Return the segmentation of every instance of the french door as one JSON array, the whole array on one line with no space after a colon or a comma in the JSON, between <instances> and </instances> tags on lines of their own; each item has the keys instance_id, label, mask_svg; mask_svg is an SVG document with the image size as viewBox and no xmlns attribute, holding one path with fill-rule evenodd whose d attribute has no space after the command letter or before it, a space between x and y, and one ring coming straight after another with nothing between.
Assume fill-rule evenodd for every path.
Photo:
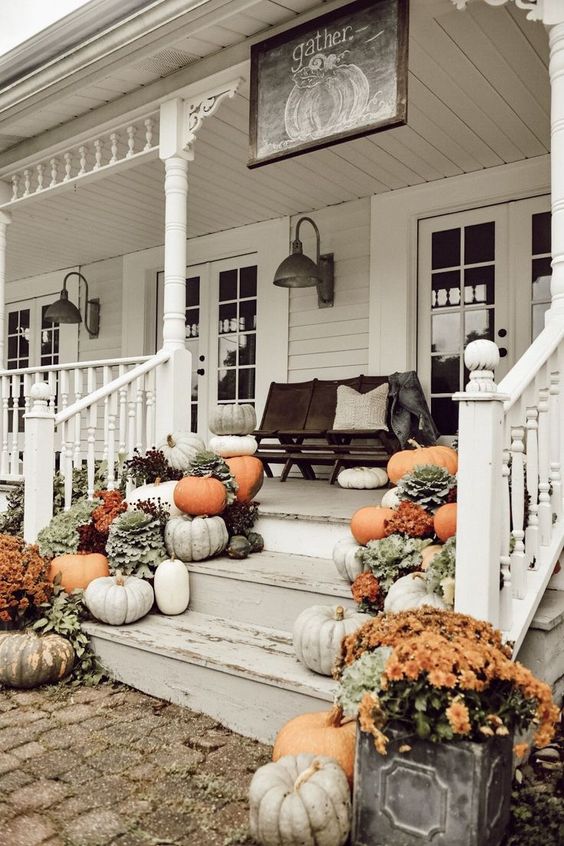
<instances>
[{"instance_id":1,"label":"french door","mask_svg":"<svg viewBox=\"0 0 564 846\"><path fill-rule=\"evenodd\" d=\"M464 389L469 377L463 362L464 348L470 341L483 338L495 341L500 348L501 361L495 375L498 382L518 359L543 327L545 314L550 302L550 205L548 195L422 220L419 225L418 284L418 372L430 403L433 416L442 435L454 435L458 427L458 408L450 399L454 392Z\"/></svg>"},{"instance_id":2,"label":"french door","mask_svg":"<svg viewBox=\"0 0 564 846\"><path fill-rule=\"evenodd\" d=\"M256 392L257 275L256 253L187 267L185 313L185 343L192 356L192 366L190 395L187 399L191 406L191 429L207 440L209 410L217 404L237 402L255 404ZM162 340L162 323L164 272L158 273L158 319L157 338L159 347Z\"/></svg>"}]
</instances>

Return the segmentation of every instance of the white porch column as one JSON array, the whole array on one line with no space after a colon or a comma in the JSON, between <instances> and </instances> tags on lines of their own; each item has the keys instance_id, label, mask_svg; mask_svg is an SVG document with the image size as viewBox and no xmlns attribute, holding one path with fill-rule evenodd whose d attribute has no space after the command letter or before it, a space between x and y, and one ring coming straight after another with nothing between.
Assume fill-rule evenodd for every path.
<instances>
[{"instance_id":1,"label":"white porch column","mask_svg":"<svg viewBox=\"0 0 564 846\"><path fill-rule=\"evenodd\" d=\"M552 217L552 272L551 289L552 303L546 317L547 322L555 320L564 321L564 9L562 9L562 22L557 23L549 28L549 36L550 54L549 71L551 86L551 195Z\"/></svg>"},{"instance_id":2,"label":"white porch column","mask_svg":"<svg viewBox=\"0 0 564 846\"><path fill-rule=\"evenodd\" d=\"M11 215L6 212L0 211L0 369L5 368L5 333L6 329L5 322L6 280L7 231L8 225L11 221Z\"/></svg>"}]
</instances>

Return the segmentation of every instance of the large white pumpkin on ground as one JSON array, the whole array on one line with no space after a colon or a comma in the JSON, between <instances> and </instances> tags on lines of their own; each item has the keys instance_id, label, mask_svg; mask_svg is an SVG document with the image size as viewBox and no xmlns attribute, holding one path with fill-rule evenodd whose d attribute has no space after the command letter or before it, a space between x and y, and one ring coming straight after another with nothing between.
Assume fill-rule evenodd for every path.
<instances>
[{"instance_id":1,"label":"large white pumpkin on ground","mask_svg":"<svg viewBox=\"0 0 564 846\"><path fill-rule=\"evenodd\" d=\"M333 560L340 576L351 583L364 571L364 566L359 556L360 551L364 548L355 541L352 536L341 539L337 542L333 550Z\"/></svg>"},{"instance_id":2,"label":"large white pumpkin on ground","mask_svg":"<svg viewBox=\"0 0 564 846\"><path fill-rule=\"evenodd\" d=\"M208 517L191 517L187 515L172 518L166 523L164 538L167 551L170 556L175 557L184 562L201 561L209 558L223 551L226 547L229 539L227 529L224 521L220 516Z\"/></svg>"},{"instance_id":3,"label":"large white pumpkin on ground","mask_svg":"<svg viewBox=\"0 0 564 846\"><path fill-rule=\"evenodd\" d=\"M342 470L337 477L338 484L343 488L356 489L374 489L384 487L388 482L388 475L384 469L377 467L358 466Z\"/></svg>"},{"instance_id":4,"label":"large white pumpkin on ground","mask_svg":"<svg viewBox=\"0 0 564 846\"><path fill-rule=\"evenodd\" d=\"M209 442L209 449L224 458L228 458L246 455L253 455L257 451L258 445L256 439L251 435L223 435L212 437Z\"/></svg>"},{"instance_id":5,"label":"large white pumpkin on ground","mask_svg":"<svg viewBox=\"0 0 564 846\"><path fill-rule=\"evenodd\" d=\"M384 612L398 612L418 608L426 605L443 610L449 607L436 593L428 591L425 576L421 573L409 573L393 583L385 599Z\"/></svg>"},{"instance_id":6,"label":"large white pumpkin on ground","mask_svg":"<svg viewBox=\"0 0 564 846\"><path fill-rule=\"evenodd\" d=\"M343 846L348 839L351 822L351 806L350 791L346 775L335 759L323 756L302 754L295 756L284 756L274 763L266 764L258 769L252 779L249 792L250 822L251 837L263 846Z\"/></svg>"},{"instance_id":7,"label":"large white pumpkin on ground","mask_svg":"<svg viewBox=\"0 0 564 846\"><path fill-rule=\"evenodd\" d=\"M86 606L95 619L111 625L121 625L133 622L146 615L151 609L154 599L154 593L152 587L146 580L131 576L126 577L119 574L115 576L97 578L92 581L85 590L83 598Z\"/></svg>"},{"instance_id":8,"label":"large white pumpkin on ground","mask_svg":"<svg viewBox=\"0 0 564 846\"><path fill-rule=\"evenodd\" d=\"M216 435L246 435L252 432L256 429L256 415L254 407L249 404L219 404L210 415L209 430Z\"/></svg>"},{"instance_id":9,"label":"large white pumpkin on ground","mask_svg":"<svg viewBox=\"0 0 564 846\"><path fill-rule=\"evenodd\" d=\"M205 444L195 433L189 432L181 433L170 433L157 445L157 449L161 450L169 464L174 469L184 471L188 470L191 462L197 453L205 450Z\"/></svg>"},{"instance_id":10,"label":"large white pumpkin on ground","mask_svg":"<svg viewBox=\"0 0 564 846\"><path fill-rule=\"evenodd\" d=\"M154 574L154 586L155 598L158 609L165 615L177 615L183 613L188 607L190 595L189 582L189 573L185 564L178 559L167 559L159 564Z\"/></svg>"},{"instance_id":11,"label":"large white pumpkin on ground","mask_svg":"<svg viewBox=\"0 0 564 846\"><path fill-rule=\"evenodd\" d=\"M303 664L313 671L323 675L330 676L337 658L340 654L342 641L344 637L355 631L371 618L367 615L341 606L332 606L316 605L306 609L299 615L294 624L293 631L293 642L295 651L298 658Z\"/></svg>"},{"instance_id":12,"label":"large white pumpkin on ground","mask_svg":"<svg viewBox=\"0 0 564 846\"><path fill-rule=\"evenodd\" d=\"M182 513L175 504L173 494L178 481L157 482L151 484L147 484L135 489L127 496L126 500L130 508L134 507L139 501L150 501L156 504L160 500L162 505L168 508L170 517L178 516Z\"/></svg>"}]
</instances>

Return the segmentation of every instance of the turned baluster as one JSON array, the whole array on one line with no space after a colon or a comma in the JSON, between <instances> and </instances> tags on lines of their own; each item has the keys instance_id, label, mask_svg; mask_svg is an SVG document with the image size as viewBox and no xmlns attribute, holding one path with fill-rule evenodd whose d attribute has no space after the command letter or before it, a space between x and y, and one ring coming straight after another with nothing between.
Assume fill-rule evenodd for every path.
<instances>
[{"instance_id":1,"label":"turned baluster","mask_svg":"<svg viewBox=\"0 0 564 846\"><path fill-rule=\"evenodd\" d=\"M14 174L11 179L12 187L12 194L11 201L14 201L18 199L19 185L19 178L18 174Z\"/></svg>"},{"instance_id":2,"label":"turned baluster","mask_svg":"<svg viewBox=\"0 0 564 846\"><path fill-rule=\"evenodd\" d=\"M145 136L146 142L144 147L144 151L148 151L152 149L153 133L154 121L151 117L144 120L145 129L146 127Z\"/></svg>"},{"instance_id":3,"label":"turned baluster","mask_svg":"<svg viewBox=\"0 0 564 846\"><path fill-rule=\"evenodd\" d=\"M510 501L509 478L510 473L509 464L510 452L504 449L502 460L501 518L501 549L500 560L502 580L500 602L500 628L504 631L508 631L512 624L512 602L513 596L512 589L510 543Z\"/></svg>"},{"instance_id":4,"label":"turned baluster","mask_svg":"<svg viewBox=\"0 0 564 846\"><path fill-rule=\"evenodd\" d=\"M78 172L78 176L84 175L86 173L87 163L87 148L85 145L81 145L78 149L79 155L79 161L80 167Z\"/></svg>"},{"instance_id":5,"label":"turned baluster","mask_svg":"<svg viewBox=\"0 0 564 846\"><path fill-rule=\"evenodd\" d=\"M104 416L103 453L102 460L106 462L108 461L108 438L109 416L109 399L106 395L104 399ZM102 385L105 386L111 381L111 368L105 364L102 369Z\"/></svg>"},{"instance_id":6,"label":"turned baluster","mask_svg":"<svg viewBox=\"0 0 564 846\"><path fill-rule=\"evenodd\" d=\"M562 516L562 491L560 454L561 448L561 424L560 417L561 411L559 381L559 371L555 371L550 374L549 403L550 447L550 477L552 509L559 520Z\"/></svg>"},{"instance_id":7,"label":"turned baluster","mask_svg":"<svg viewBox=\"0 0 564 846\"><path fill-rule=\"evenodd\" d=\"M69 386L69 377L68 370L64 369L60 371L60 410L63 411L68 407L70 387Z\"/></svg>"},{"instance_id":8,"label":"turned baluster","mask_svg":"<svg viewBox=\"0 0 564 846\"><path fill-rule=\"evenodd\" d=\"M1 381L2 420L1 454L0 461L0 469L3 476L8 475L9 463L9 408L10 386L10 379L6 376L2 376Z\"/></svg>"},{"instance_id":9,"label":"turned baluster","mask_svg":"<svg viewBox=\"0 0 564 846\"><path fill-rule=\"evenodd\" d=\"M118 451L121 456L126 453L126 444L128 417L127 400L127 395L128 393L127 384L119 389L119 438ZM120 377L126 374L126 366L122 364L119 366L118 373Z\"/></svg>"},{"instance_id":10,"label":"turned baluster","mask_svg":"<svg viewBox=\"0 0 564 846\"><path fill-rule=\"evenodd\" d=\"M143 384L143 378L139 378L135 381L136 397L136 441L135 445L138 450L142 451L143 442L144 420L144 415L145 409L144 405Z\"/></svg>"},{"instance_id":11,"label":"turned baluster","mask_svg":"<svg viewBox=\"0 0 564 846\"><path fill-rule=\"evenodd\" d=\"M545 546L550 543L552 523L552 510L551 506L549 474L550 464L550 433L548 412L549 404L549 390L544 388L539 390L539 396L538 409L539 413L538 426L539 462L539 535L540 545Z\"/></svg>"},{"instance_id":12,"label":"turned baluster","mask_svg":"<svg viewBox=\"0 0 564 846\"><path fill-rule=\"evenodd\" d=\"M523 599L526 592L526 562L523 525L524 521L524 439L525 431L523 426L511 427L511 517L513 529L512 534L514 546L511 556L511 578L514 598Z\"/></svg>"},{"instance_id":13,"label":"turned baluster","mask_svg":"<svg viewBox=\"0 0 564 846\"><path fill-rule=\"evenodd\" d=\"M110 139L110 146L111 156L109 161L109 165L114 164L118 161L118 147L119 137L116 132L112 132L109 137Z\"/></svg>"},{"instance_id":14,"label":"turned baluster","mask_svg":"<svg viewBox=\"0 0 564 846\"><path fill-rule=\"evenodd\" d=\"M37 177L37 185L35 191L37 193L43 190L44 186L44 171L45 167L43 163L39 163L36 167Z\"/></svg>"},{"instance_id":15,"label":"turned baluster","mask_svg":"<svg viewBox=\"0 0 564 846\"><path fill-rule=\"evenodd\" d=\"M58 162L57 158L50 158L50 167L51 179L49 187L54 188L58 183Z\"/></svg>"},{"instance_id":16,"label":"turned baluster","mask_svg":"<svg viewBox=\"0 0 564 846\"><path fill-rule=\"evenodd\" d=\"M64 167L65 173L63 180L63 182L67 182L71 179L72 165L72 153L69 151L65 152L63 157L65 163Z\"/></svg>"},{"instance_id":17,"label":"turned baluster","mask_svg":"<svg viewBox=\"0 0 564 846\"><path fill-rule=\"evenodd\" d=\"M95 453L96 441L97 419L97 403L94 403L87 411L87 417L88 421L87 428L87 454L86 458L87 466L87 484L88 498L92 499L94 494L95 486ZM94 367L89 367L87 371L87 387L88 395L91 395L96 389L96 373Z\"/></svg>"},{"instance_id":18,"label":"turned baluster","mask_svg":"<svg viewBox=\"0 0 564 846\"><path fill-rule=\"evenodd\" d=\"M31 396L32 378L31 374L23 374L22 381L23 379L23 391L24 411L26 415L31 408ZM38 372L35 376L34 383L40 382L40 375Z\"/></svg>"},{"instance_id":19,"label":"turned baluster","mask_svg":"<svg viewBox=\"0 0 564 846\"><path fill-rule=\"evenodd\" d=\"M81 451L81 422L82 414L78 412L75 416L74 447L73 463L75 467L80 467L82 462ZM78 401L82 398L83 392L83 374L81 368L75 368L74 373L74 402Z\"/></svg>"},{"instance_id":20,"label":"turned baluster","mask_svg":"<svg viewBox=\"0 0 564 846\"><path fill-rule=\"evenodd\" d=\"M128 388L128 457L132 457L135 447L135 438L136 426L135 417L136 413L135 398L135 389L133 383L129 383Z\"/></svg>"},{"instance_id":21,"label":"turned baluster","mask_svg":"<svg viewBox=\"0 0 564 846\"><path fill-rule=\"evenodd\" d=\"M64 478L64 510L69 510L72 504L73 461L72 419L61 423L61 468Z\"/></svg>"},{"instance_id":22,"label":"turned baluster","mask_svg":"<svg viewBox=\"0 0 564 846\"><path fill-rule=\"evenodd\" d=\"M538 410L535 406L526 408L526 486L528 497L528 503L527 526L525 532L525 546L528 565L535 568L538 554L539 538L538 495L538 484L539 480L538 471Z\"/></svg>"},{"instance_id":23,"label":"turned baluster","mask_svg":"<svg viewBox=\"0 0 564 846\"><path fill-rule=\"evenodd\" d=\"M136 129L132 124L126 128L128 149L127 151L126 158L132 157L135 153L135 141Z\"/></svg>"},{"instance_id":24,"label":"turned baluster","mask_svg":"<svg viewBox=\"0 0 564 846\"><path fill-rule=\"evenodd\" d=\"M57 409L56 407L57 401L57 378L58 376L57 371L49 371L47 380L50 390L50 394L48 402L48 408L52 413L56 413Z\"/></svg>"},{"instance_id":25,"label":"turned baluster","mask_svg":"<svg viewBox=\"0 0 564 846\"><path fill-rule=\"evenodd\" d=\"M12 406L12 436L10 462L10 471L12 475L19 475L19 442L20 402L20 378L12 375L11 380Z\"/></svg>"},{"instance_id":26,"label":"turned baluster","mask_svg":"<svg viewBox=\"0 0 564 846\"><path fill-rule=\"evenodd\" d=\"M30 191L31 185L31 172L29 169L25 169L23 173L24 177L24 190L23 197L28 197L32 191Z\"/></svg>"},{"instance_id":27,"label":"turned baluster","mask_svg":"<svg viewBox=\"0 0 564 846\"><path fill-rule=\"evenodd\" d=\"M93 166L93 170L98 170L102 166L103 142L99 139L94 140L95 156L95 162Z\"/></svg>"}]
</instances>

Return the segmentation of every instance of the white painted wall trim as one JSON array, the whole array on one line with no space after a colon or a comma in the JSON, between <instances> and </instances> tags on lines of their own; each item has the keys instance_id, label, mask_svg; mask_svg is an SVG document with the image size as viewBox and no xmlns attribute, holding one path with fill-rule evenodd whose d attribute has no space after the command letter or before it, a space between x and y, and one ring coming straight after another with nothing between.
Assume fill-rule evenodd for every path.
<instances>
[{"instance_id":1,"label":"white painted wall trim","mask_svg":"<svg viewBox=\"0 0 564 846\"><path fill-rule=\"evenodd\" d=\"M396 370L417 369L417 251L418 221L424 218L543 194L550 190L550 156L545 156L373 196L371 202L369 342L369 373L374 374L388 374Z\"/></svg>"}]
</instances>

